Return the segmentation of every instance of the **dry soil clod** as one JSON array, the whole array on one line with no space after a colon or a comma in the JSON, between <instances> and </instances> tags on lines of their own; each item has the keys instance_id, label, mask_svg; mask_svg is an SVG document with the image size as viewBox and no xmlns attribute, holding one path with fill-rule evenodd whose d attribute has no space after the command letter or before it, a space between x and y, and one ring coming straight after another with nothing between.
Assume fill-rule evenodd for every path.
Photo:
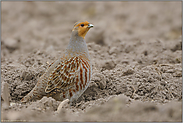
<instances>
[{"instance_id":1,"label":"dry soil clod","mask_svg":"<svg viewBox=\"0 0 183 123\"><path fill-rule=\"evenodd\" d=\"M69 99L65 99L67 100L62 101L59 105L56 112L57 113L61 112L62 109L65 104L69 102Z\"/></svg>"},{"instance_id":2,"label":"dry soil clod","mask_svg":"<svg viewBox=\"0 0 183 123\"><path fill-rule=\"evenodd\" d=\"M10 99L9 98L10 94L8 86L9 88L9 84L5 82L1 85L3 86L2 91L2 97L4 101L5 105L5 107L11 106L10 105Z\"/></svg>"}]
</instances>

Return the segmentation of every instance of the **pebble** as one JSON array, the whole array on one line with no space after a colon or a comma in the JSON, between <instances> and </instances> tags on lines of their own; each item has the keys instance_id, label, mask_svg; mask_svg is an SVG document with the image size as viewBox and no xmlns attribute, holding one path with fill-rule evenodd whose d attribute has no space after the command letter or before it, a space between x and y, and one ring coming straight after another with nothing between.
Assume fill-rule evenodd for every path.
<instances>
[{"instance_id":1,"label":"pebble","mask_svg":"<svg viewBox=\"0 0 183 123\"><path fill-rule=\"evenodd\" d=\"M18 49L19 45L19 44L18 40L12 39L13 38L9 38L5 40L4 43L4 44L8 50L12 52L17 49Z\"/></svg>"}]
</instances>

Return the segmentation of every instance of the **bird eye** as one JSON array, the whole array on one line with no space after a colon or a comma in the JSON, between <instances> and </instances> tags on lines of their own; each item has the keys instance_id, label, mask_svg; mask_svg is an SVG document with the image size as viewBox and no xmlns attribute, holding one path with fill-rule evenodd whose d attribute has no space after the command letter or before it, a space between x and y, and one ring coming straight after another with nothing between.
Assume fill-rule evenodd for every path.
<instances>
[{"instance_id":1,"label":"bird eye","mask_svg":"<svg viewBox=\"0 0 183 123\"><path fill-rule=\"evenodd\" d=\"M83 25L85 24L81 24L81 27L85 26Z\"/></svg>"}]
</instances>

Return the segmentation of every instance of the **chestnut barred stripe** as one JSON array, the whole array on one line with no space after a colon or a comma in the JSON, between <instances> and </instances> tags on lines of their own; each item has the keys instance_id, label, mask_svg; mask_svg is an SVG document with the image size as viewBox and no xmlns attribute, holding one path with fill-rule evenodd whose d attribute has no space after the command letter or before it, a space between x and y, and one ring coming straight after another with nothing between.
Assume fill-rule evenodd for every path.
<instances>
[{"instance_id":1,"label":"chestnut barred stripe","mask_svg":"<svg viewBox=\"0 0 183 123\"><path fill-rule=\"evenodd\" d=\"M84 67L83 71L84 75L83 73L84 86L87 82L87 78L88 70L84 64L85 63L82 63L83 69Z\"/></svg>"},{"instance_id":2,"label":"chestnut barred stripe","mask_svg":"<svg viewBox=\"0 0 183 123\"><path fill-rule=\"evenodd\" d=\"M83 76L84 72L83 74L83 69L81 65L80 70L80 81L82 85L83 83Z\"/></svg>"},{"instance_id":3,"label":"chestnut barred stripe","mask_svg":"<svg viewBox=\"0 0 183 123\"><path fill-rule=\"evenodd\" d=\"M64 61L58 65L57 65L49 78L47 89L47 93L56 91L56 89L61 92L62 92L62 98L78 98L78 92L85 90L86 86L90 80L91 76L91 69L90 62L85 57L81 56L77 57L73 57L69 59ZM64 94L63 92L64 90Z\"/></svg>"}]
</instances>

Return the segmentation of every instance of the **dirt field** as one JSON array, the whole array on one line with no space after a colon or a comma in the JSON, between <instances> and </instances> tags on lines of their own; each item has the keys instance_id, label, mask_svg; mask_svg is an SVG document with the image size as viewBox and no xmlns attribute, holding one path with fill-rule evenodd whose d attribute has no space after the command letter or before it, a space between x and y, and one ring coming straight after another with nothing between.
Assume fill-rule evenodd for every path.
<instances>
[{"instance_id":1,"label":"dirt field","mask_svg":"<svg viewBox=\"0 0 183 123\"><path fill-rule=\"evenodd\" d=\"M1 120L4 121L122 121L182 121L182 45L181 36L182 32L181 15L181 2L1 2L1 35L1 87L2 91ZM56 112L60 102L50 98L45 97L35 102L30 102L25 104L21 104L20 100L34 87L38 79L44 72L49 64L63 54L68 44L74 23L79 20L87 20L95 26L87 33L86 40L92 61L93 71L90 86L78 100L76 104L72 106L65 104L61 110L62 111ZM8 89L10 94L9 100L7 99ZM10 102L10 106L6 105Z\"/></svg>"}]
</instances>

